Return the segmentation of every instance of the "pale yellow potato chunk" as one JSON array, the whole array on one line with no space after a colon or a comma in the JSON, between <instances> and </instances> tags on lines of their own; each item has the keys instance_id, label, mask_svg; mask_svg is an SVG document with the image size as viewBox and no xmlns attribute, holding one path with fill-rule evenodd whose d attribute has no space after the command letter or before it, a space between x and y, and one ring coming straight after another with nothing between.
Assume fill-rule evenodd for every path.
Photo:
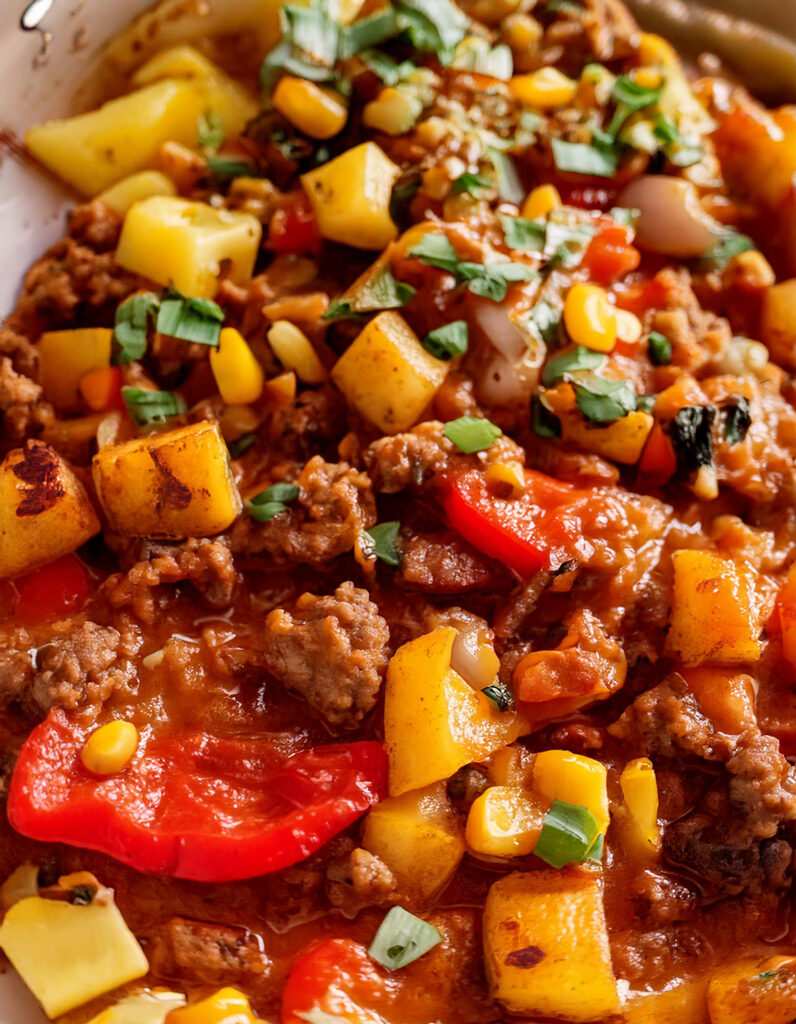
<instances>
[{"instance_id":1,"label":"pale yellow potato chunk","mask_svg":"<svg viewBox=\"0 0 796 1024\"><path fill-rule=\"evenodd\" d=\"M440 783L383 800L369 811L365 819L362 846L382 860L394 875L406 906L421 908L431 903L451 879L464 855L465 845L459 820L447 797L445 782Z\"/></svg>"},{"instance_id":2,"label":"pale yellow potato chunk","mask_svg":"<svg viewBox=\"0 0 796 1024\"><path fill-rule=\"evenodd\" d=\"M204 110L206 99L190 80L163 80L108 102L95 111L62 120L48 121L30 128L25 135L25 143L30 152L44 165L86 196L93 196L134 172L154 165L159 147L168 140L194 146L197 138L197 119Z\"/></svg>"},{"instance_id":3,"label":"pale yellow potato chunk","mask_svg":"<svg viewBox=\"0 0 796 1024\"><path fill-rule=\"evenodd\" d=\"M93 458L93 474L95 486L106 516L116 532L128 536L178 539L214 535L229 527L241 510L242 502L230 472L227 448L217 426L209 422L201 422L166 432L102 448Z\"/></svg>"},{"instance_id":4,"label":"pale yellow potato chunk","mask_svg":"<svg viewBox=\"0 0 796 1024\"><path fill-rule=\"evenodd\" d=\"M11 577L31 570L73 551L99 532L100 524L85 489L66 462L50 446L30 440L24 449L14 449L8 453L0 466L0 578Z\"/></svg>"},{"instance_id":5,"label":"pale yellow potato chunk","mask_svg":"<svg viewBox=\"0 0 796 1024\"><path fill-rule=\"evenodd\" d=\"M80 409L79 382L89 372L110 366L112 338L113 332L108 328L77 328L43 333L38 344L40 359L40 380L46 397L59 411L70 412Z\"/></svg>"},{"instance_id":6,"label":"pale yellow potato chunk","mask_svg":"<svg viewBox=\"0 0 796 1024\"><path fill-rule=\"evenodd\" d=\"M159 171L153 170L143 170L125 178L101 193L97 197L120 216L124 217L128 211L135 203L153 196L173 196L177 194L177 189L171 178Z\"/></svg>"},{"instance_id":7,"label":"pale yellow potato chunk","mask_svg":"<svg viewBox=\"0 0 796 1024\"><path fill-rule=\"evenodd\" d=\"M573 442L585 451L593 452L604 457L623 464L634 465L639 461L650 432L654 424L654 419L650 414L641 410L635 410L610 424L599 426L585 422L578 412L562 418L562 433L564 440Z\"/></svg>"},{"instance_id":8,"label":"pale yellow potato chunk","mask_svg":"<svg viewBox=\"0 0 796 1024\"><path fill-rule=\"evenodd\" d=\"M389 212L392 188L401 171L374 142L366 142L346 151L331 161L302 176L302 184L313 205L321 235L327 239L367 250L383 248L399 234Z\"/></svg>"},{"instance_id":9,"label":"pale yellow potato chunk","mask_svg":"<svg viewBox=\"0 0 796 1024\"><path fill-rule=\"evenodd\" d=\"M54 1018L116 987L145 975L149 969L147 958L113 902L93 903L87 906L74 905L62 900L47 899L36 896L21 900L8 911L0 928L0 947L43 1007L48 1017Z\"/></svg>"},{"instance_id":10,"label":"pale yellow potato chunk","mask_svg":"<svg viewBox=\"0 0 796 1024\"><path fill-rule=\"evenodd\" d=\"M392 434L407 430L417 422L447 375L449 365L429 354L404 319L397 312L385 311L368 323L336 364L332 372L333 379L348 400L367 419L376 425L383 433Z\"/></svg>"},{"instance_id":11,"label":"pale yellow potato chunk","mask_svg":"<svg viewBox=\"0 0 796 1024\"><path fill-rule=\"evenodd\" d=\"M493 884L487 896L484 913L484 951L486 972L491 994L511 1012L528 1016L548 1016L578 1023L602 1020L617 1012L619 1007L603 905L602 882L597 872L578 869L552 869L508 875Z\"/></svg>"},{"instance_id":12,"label":"pale yellow potato chunk","mask_svg":"<svg viewBox=\"0 0 796 1024\"><path fill-rule=\"evenodd\" d=\"M212 298L216 294L222 262L230 264L229 278L239 284L251 278L259 246L262 228L260 222L249 214L214 208L205 203L165 196L154 196L135 204L126 215L117 252L117 262L122 266L164 286L171 284L184 294L196 297Z\"/></svg>"}]
</instances>

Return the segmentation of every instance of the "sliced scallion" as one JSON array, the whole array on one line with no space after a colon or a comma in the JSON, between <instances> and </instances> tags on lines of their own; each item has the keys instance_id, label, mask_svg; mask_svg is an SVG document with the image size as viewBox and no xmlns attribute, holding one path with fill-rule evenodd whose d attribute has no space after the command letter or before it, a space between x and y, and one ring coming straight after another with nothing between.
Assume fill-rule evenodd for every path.
<instances>
[{"instance_id":1,"label":"sliced scallion","mask_svg":"<svg viewBox=\"0 0 796 1024\"><path fill-rule=\"evenodd\" d=\"M121 389L122 397L132 419L139 427L164 421L171 416L180 415L186 411L186 404L180 395L173 392L154 390L148 390L126 386Z\"/></svg>"},{"instance_id":2,"label":"sliced scallion","mask_svg":"<svg viewBox=\"0 0 796 1024\"><path fill-rule=\"evenodd\" d=\"M115 345L115 361L119 364L125 364L143 357L146 351L148 331L150 323L156 317L160 301L157 295L151 292L143 292L132 295L118 306L115 315L114 337Z\"/></svg>"},{"instance_id":3,"label":"sliced scallion","mask_svg":"<svg viewBox=\"0 0 796 1024\"><path fill-rule=\"evenodd\" d=\"M398 537L401 525L399 521L387 521L378 524L363 532L363 539L360 544L367 555L373 555L384 563L394 567L400 566L402 559L402 554L398 545Z\"/></svg>"},{"instance_id":4,"label":"sliced scallion","mask_svg":"<svg viewBox=\"0 0 796 1024\"><path fill-rule=\"evenodd\" d=\"M581 862L588 858L600 836L599 826L593 814L585 807L555 800L546 814L541 832L533 851L535 855L553 867L560 868L572 862Z\"/></svg>"},{"instance_id":5,"label":"sliced scallion","mask_svg":"<svg viewBox=\"0 0 796 1024\"><path fill-rule=\"evenodd\" d=\"M171 288L161 302L156 325L159 333L186 341L214 347L218 346L221 328L224 318L224 311L213 300L185 296Z\"/></svg>"},{"instance_id":6,"label":"sliced scallion","mask_svg":"<svg viewBox=\"0 0 796 1024\"><path fill-rule=\"evenodd\" d=\"M432 926L399 906L395 906L385 916L368 950L369 955L384 967L391 971L403 968L428 952L442 941L440 933Z\"/></svg>"},{"instance_id":7,"label":"sliced scallion","mask_svg":"<svg viewBox=\"0 0 796 1024\"><path fill-rule=\"evenodd\" d=\"M494 441L502 435L502 429L486 419L468 416L464 416L446 423L442 433L458 448L465 453L470 454L489 448Z\"/></svg>"}]
</instances>

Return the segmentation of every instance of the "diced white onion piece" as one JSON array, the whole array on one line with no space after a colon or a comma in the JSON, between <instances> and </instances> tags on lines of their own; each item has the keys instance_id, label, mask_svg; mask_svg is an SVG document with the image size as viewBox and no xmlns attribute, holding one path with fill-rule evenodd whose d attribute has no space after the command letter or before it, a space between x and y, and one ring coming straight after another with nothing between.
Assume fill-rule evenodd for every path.
<instances>
[{"instance_id":1,"label":"diced white onion piece","mask_svg":"<svg viewBox=\"0 0 796 1024\"><path fill-rule=\"evenodd\" d=\"M723 226L702 209L695 186L683 179L664 175L643 175L630 183L620 194L617 201L622 207L639 209L636 239L643 248L658 253L685 258L697 257L707 252L724 232Z\"/></svg>"}]
</instances>

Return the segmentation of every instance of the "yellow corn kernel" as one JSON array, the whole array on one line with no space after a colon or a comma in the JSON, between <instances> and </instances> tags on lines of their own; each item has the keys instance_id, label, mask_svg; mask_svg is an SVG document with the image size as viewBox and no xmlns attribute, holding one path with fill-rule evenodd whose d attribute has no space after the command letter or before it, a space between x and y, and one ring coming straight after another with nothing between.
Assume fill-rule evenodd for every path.
<instances>
[{"instance_id":1,"label":"yellow corn kernel","mask_svg":"<svg viewBox=\"0 0 796 1024\"><path fill-rule=\"evenodd\" d=\"M689 486L694 495L701 501L709 501L718 497L719 490L716 466L700 466L693 481Z\"/></svg>"},{"instance_id":2,"label":"yellow corn kernel","mask_svg":"<svg viewBox=\"0 0 796 1024\"><path fill-rule=\"evenodd\" d=\"M578 283L571 287L565 299L563 314L566 328L571 339L576 343L598 352L611 352L617 341L617 327L615 307L610 303L604 289L597 285Z\"/></svg>"},{"instance_id":3,"label":"yellow corn kernel","mask_svg":"<svg viewBox=\"0 0 796 1024\"><path fill-rule=\"evenodd\" d=\"M381 90L375 99L366 104L363 110L362 120L364 125L392 136L396 136L406 133L415 124L423 109L422 101L407 91L387 86Z\"/></svg>"},{"instance_id":4,"label":"yellow corn kernel","mask_svg":"<svg viewBox=\"0 0 796 1024\"><path fill-rule=\"evenodd\" d=\"M551 184L543 184L533 189L525 200L521 212L522 217L533 220L546 217L553 210L558 208L563 204L560 195L556 187Z\"/></svg>"},{"instance_id":5,"label":"yellow corn kernel","mask_svg":"<svg viewBox=\"0 0 796 1024\"><path fill-rule=\"evenodd\" d=\"M306 383L315 384L323 382L326 378L326 372L308 338L298 327L286 320L277 320L268 330L267 339L272 351L286 369L294 371L299 379Z\"/></svg>"},{"instance_id":6,"label":"yellow corn kernel","mask_svg":"<svg viewBox=\"0 0 796 1024\"><path fill-rule=\"evenodd\" d=\"M136 750L138 743L138 731L133 723L123 720L114 720L98 728L90 735L81 752L81 761L88 770L97 775L107 775L119 773L126 767Z\"/></svg>"},{"instance_id":7,"label":"yellow corn kernel","mask_svg":"<svg viewBox=\"0 0 796 1024\"><path fill-rule=\"evenodd\" d=\"M523 493L525 488L525 471L521 462L513 460L509 462L497 462L490 465L486 472L487 483L498 490L503 491L509 490L512 496L517 496Z\"/></svg>"},{"instance_id":8,"label":"yellow corn kernel","mask_svg":"<svg viewBox=\"0 0 796 1024\"><path fill-rule=\"evenodd\" d=\"M502 27L503 40L507 43L512 50L518 53L525 53L536 48L543 36L543 27L538 20L527 14L519 12L508 16L504 21Z\"/></svg>"},{"instance_id":9,"label":"yellow corn kernel","mask_svg":"<svg viewBox=\"0 0 796 1024\"><path fill-rule=\"evenodd\" d=\"M663 78L660 69L653 67L641 67L636 69L633 75L634 80L640 87L653 90L658 88L662 84Z\"/></svg>"},{"instance_id":10,"label":"yellow corn kernel","mask_svg":"<svg viewBox=\"0 0 796 1024\"><path fill-rule=\"evenodd\" d=\"M219 391L225 403L232 405L245 405L256 401L261 395L265 379L263 370L246 341L236 328L223 328L220 334L219 347L210 351L210 365Z\"/></svg>"},{"instance_id":11,"label":"yellow corn kernel","mask_svg":"<svg viewBox=\"0 0 796 1024\"><path fill-rule=\"evenodd\" d=\"M136 202L155 196L175 196L178 192L173 180L158 170L144 170L124 178L99 194L97 198L119 215L123 217Z\"/></svg>"},{"instance_id":12,"label":"yellow corn kernel","mask_svg":"<svg viewBox=\"0 0 796 1024\"><path fill-rule=\"evenodd\" d=\"M468 814L465 833L468 846L474 852L481 855L503 857L524 856L532 852L543 826L545 810L541 802L523 788L510 786L491 786L474 801Z\"/></svg>"},{"instance_id":13,"label":"yellow corn kernel","mask_svg":"<svg viewBox=\"0 0 796 1024\"><path fill-rule=\"evenodd\" d=\"M593 759L564 750L547 750L536 755L533 772L533 789L538 795L551 802L558 800L588 808L594 816L602 834L606 831L609 823L609 809L607 791L607 770L603 764Z\"/></svg>"},{"instance_id":14,"label":"yellow corn kernel","mask_svg":"<svg viewBox=\"0 0 796 1024\"><path fill-rule=\"evenodd\" d=\"M529 74L516 75L509 81L509 89L520 102L529 106L545 110L565 106L573 100L577 90L577 83L553 67L545 67Z\"/></svg>"},{"instance_id":15,"label":"yellow corn kernel","mask_svg":"<svg viewBox=\"0 0 796 1024\"><path fill-rule=\"evenodd\" d=\"M273 95L273 105L281 114L297 128L312 138L322 140L331 138L339 133L345 125L348 117L348 110L340 95L330 89L325 89L310 81L296 77L287 75L280 78Z\"/></svg>"},{"instance_id":16,"label":"yellow corn kernel","mask_svg":"<svg viewBox=\"0 0 796 1024\"><path fill-rule=\"evenodd\" d=\"M657 854L661 848L661 834L657 819L659 799L655 772L650 759L642 757L631 761L625 766L620 777L620 784L628 816L625 829L627 840L638 853Z\"/></svg>"},{"instance_id":17,"label":"yellow corn kernel","mask_svg":"<svg viewBox=\"0 0 796 1024\"><path fill-rule=\"evenodd\" d=\"M643 327L639 318L633 313L629 311L617 308L615 311L615 316L617 332L617 339L626 344L635 344L640 338L643 332Z\"/></svg>"},{"instance_id":18,"label":"yellow corn kernel","mask_svg":"<svg viewBox=\"0 0 796 1024\"><path fill-rule=\"evenodd\" d=\"M247 997L240 991L232 987L225 987L200 1002L171 1011L166 1018L165 1024L259 1024L259 1019L254 1015Z\"/></svg>"},{"instance_id":19,"label":"yellow corn kernel","mask_svg":"<svg viewBox=\"0 0 796 1024\"><path fill-rule=\"evenodd\" d=\"M651 65L659 67L670 67L678 64L679 62L676 52L669 42L660 36L652 33L643 33L640 38L638 48L638 56L643 65Z\"/></svg>"}]
</instances>

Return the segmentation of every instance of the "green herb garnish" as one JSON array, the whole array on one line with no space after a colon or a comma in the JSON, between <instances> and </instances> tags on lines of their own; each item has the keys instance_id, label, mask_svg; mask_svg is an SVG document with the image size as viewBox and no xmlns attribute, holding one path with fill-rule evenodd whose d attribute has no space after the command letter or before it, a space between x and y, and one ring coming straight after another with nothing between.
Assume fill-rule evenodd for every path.
<instances>
[{"instance_id":1,"label":"green herb garnish","mask_svg":"<svg viewBox=\"0 0 796 1024\"><path fill-rule=\"evenodd\" d=\"M513 203L521 203L526 193L518 174L514 161L509 155L492 146L487 146L487 154L496 172L498 192L502 200Z\"/></svg>"},{"instance_id":2,"label":"green herb garnish","mask_svg":"<svg viewBox=\"0 0 796 1024\"><path fill-rule=\"evenodd\" d=\"M447 361L451 359L463 355L468 349L468 326L466 321L458 320L443 326L432 331L422 339L422 345L430 354L441 360Z\"/></svg>"},{"instance_id":3,"label":"green herb garnish","mask_svg":"<svg viewBox=\"0 0 796 1024\"><path fill-rule=\"evenodd\" d=\"M443 434L464 453L471 454L489 448L494 441L502 435L502 430L497 426L486 419L466 416L445 423Z\"/></svg>"},{"instance_id":4,"label":"green herb garnish","mask_svg":"<svg viewBox=\"0 0 796 1024\"><path fill-rule=\"evenodd\" d=\"M254 175L255 171L254 165L250 161L220 156L208 156L206 160L210 171L219 184L224 184L241 177L250 177Z\"/></svg>"},{"instance_id":5,"label":"green herb garnish","mask_svg":"<svg viewBox=\"0 0 796 1024\"><path fill-rule=\"evenodd\" d=\"M197 132L199 149L214 152L224 143L225 134L222 120L218 112L212 109L208 109L197 118Z\"/></svg>"},{"instance_id":6,"label":"green herb garnish","mask_svg":"<svg viewBox=\"0 0 796 1024\"><path fill-rule=\"evenodd\" d=\"M499 711L504 712L509 710L513 707L514 701L513 695L510 689L503 684L496 684L485 687L481 691L497 709Z\"/></svg>"},{"instance_id":7,"label":"green herb garnish","mask_svg":"<svg viewBox=\"0 0 796 1024\"><path fill-rule=\"evenodd\" d=\"M252 447L256 440L257 435L254 431L243 435L235 440L228 442L228 449L232 458L239 458L244 454Z\"/></svg>"},{"instance_id":8,"label":"green herb garnish","mask_svg":"<svg viewBox=\"0 0 796 1024\"><path fill-rule=\"evenodd\" d=\"M743 396L733 396L731 403L723 407L722 412L724 419L724 426L723 430L724 438L730 445L741 443L745 438L752 421L750 405L747 399Z\"/></svg>"},{"instance_id":9,"label":"green herb garnish","mask_svg":"<svg viewBox=\"0 0 796 1024\"><path fill-rule=\"evenodd\" d=\"M637 408L636 394L631 383L626 380L613 380L591 373L572 381L578 408L588 420L598 423L610 423L616 421Z\"/></svg>"},{"instance_id":10,"label":"green herb garnish","mask_svg":"<svg viewBox=\"0 0 796 1024\"><path fill-rule=\"evenodd\" d=\"M300 490L299 485L281 482L272 485L247 501L248 512L253 519L262 522L267 522L283 512L287 511L287 505L292 502L298 497Z\"/></svg>"},{"instance_id":11,"label":"green herb garnish","mask_svg":"<svg viewBox=\"0 0 796 1024\"><path fill-rule=\"evenodd\" d=\"M664 335L655 331L651 331L648 336L648 341L647 345L649 358L653 365L660 366L669 364L672 356L672 345L668 338Z\"/></svg>"},{"instance_id":12,"label":"green herb garnish","mask_svg":"<svg viewBox=\"0 0 796 1024\"><path fill-rule=\"evenodd\" d=\"M525 264L507 262L483 264L460 260L446 235L428 233L407 253L411 257L419 259L427 265L452 273L460 283L466 282L470 291L497 302L503 301L507 293L507 285L511 282L532 280L536 272Z\"/></svg>"},{"instance_id":13,"label":"green herb garnish","mask_svg":"<svg viewBox=\"0 0 796 1024\"><path fill-rule=\"evenodd\" d=\"M548 387L553 386L570 374L585 371L597 370L605 363L606 357L603 353L597 352L580 345L575 345L574 347L564 350L548 360L544 367L542 375L542 383Z\"/></svg>"},{"instance_id":14,"label":"green herb garnish","mask_svg":"<svg viewBox=\"0 0 796 1024\"><path fill-rule=\"evenodd\" d=\"M547 225L545 221L541 219L532 220L507 214L499 214L506 244L511 250L526 252L540 252L544 250Z\"/></svg>"},{"instance_id":15,"label":"green herb garnish","mask_svg":"<svg viewBox=\"0 0 796 1024\"><path fill-rule=\"evenodd\" d=\"M583 143L572 143L555 137L552 141L553 154L556 165L559 170L586 175L601 177L613 177L617 170L619 160L617 152L612 149L590 145Z\"/></svg>"},{"instance_id":16,"label":"green herb garnish","mask_svg":"<svg viewBox=\"0 0 796 1024\"><path fill-rule=\"evenodd\" d=\"M476 198L480 198L483 193L492 189L493 183L487 178L482 175L466 172L452 182L452 190L455 194L468 193Z\"/></svg>"},{"instance_id":17,"label":"green herb garnish","mask_svg":"<svg viewBox=\"0 0 796 1024\"><path fill-rule=\"evenodd\" d=\"M722 270L732 259L746 251L754 250L756 246L752 239L745 235L732 231L727 231L719 237L715 244L702 256L700 262L704 269L715 269Z\"/></svg>"},{"instance_id":18,"label":"green herb garnish","mask_svg":"<svg viewBox=\"0 0 796 1024\"><path fill-rule=\"evenodd\" d=\"M388 970L396 970L406 966L426 953L442 941L441 935L434 927L399 906L395 906L385 916L368 950L369 955Z\"/></svg>"},{"instance_id":19,"label":"green herb garnish","mask_svg":"<svg viewBox=\"0 0 796 1024\"><path fill-rule=\"evenodd\" d=\"M715 418L715 408L711 406L682 407L666 428L673 445L679 470L686 473L698 470L703 466L712 466L714 462L711 431L712 425Z\"/></svg>"},{"instance_id":20,"label":"green herb garnish","mask_svg":"<svg viewBox=\"0 0 796 1024\"><path fill-rule=\"evenodd\" d=\"M532 426L536 434L541 437L552 439L560 437L562 432L560 420L554 413L545 406L539 394L533 396L531 408L532 416Z\"/></svg>"},{"instance_id":21,"label":"green herb garnish","mask_svg":"<svg viewBox=\"0 0 796 1024\"><path fill-rule=\"evenodd\" d=\"M221 328L225 314L221 307L212 300L186 296L172 288L168 290L161 302L157 317L156 328L159 333L186 341L214 347L218 347Z\"/></svg>"},{"instance_id":22,"label":"green herb garnish","mask_svg":"<svg viewBox=\"0 0 796 1024\"><path fill-rule=\"evenodd\" d=\"M149 327L156 317L160 302L159 297L151 291L135 294L120 304L116 309L114 331L115 353L115 362L122 365L141 358L145 355Z\"/></svg>"},{"instance_id":23,"label":"green herb garnish","mask_svg":"<svg viewBox=\"0 0 796 1024\"><path fill-rule=\"evenodd\" d=\"M155 423L163 422L170 417L183 414L186 410L186 404L180 395L173 392L154 390L147 390L128 386L121 388L121 393L129 414L137 426L141 427Z\"/></svg>"},{"instance_id":24,"label":"green herb garnish","mask_svg":"<svg viewBox=\"0 0 796 1024\"><path fill-rule=\"evenodd\" d=\"M556 799L545 816L543 827L533 851L535 855L554 867L560 868L570 863L580 863L587 859L592 852L600 835L599 826L593 814L585 807L571 804Z\"/></svg>"},{"instance_id":25,"label":"green herb garnish","mask_svg":"<svg viewBox=\"0 0 796 1024\"><path fill-rule=\"evenodd\" d=\"M323 315L323 320L330 321L348 319L363 319L367 313L379 310L403 308L415 294L415 290L412 286L396 280L386 266L380 272L347 297L333 300Z\"/></svg>"},{"instance_id":26,"label":"green herb garnish","mask_svg":"<svg viewBox=\"0 0 796 1024\"><path fill-rule=\"evenodd\" d=\"M402 556L398 543L398 537L401 525L399 521L387 521L378 524L363 532L363 538L368 538L363 547L366 554L371 554L390 566L396 567L401 564Z\"/></svg>"}]
</instances>

